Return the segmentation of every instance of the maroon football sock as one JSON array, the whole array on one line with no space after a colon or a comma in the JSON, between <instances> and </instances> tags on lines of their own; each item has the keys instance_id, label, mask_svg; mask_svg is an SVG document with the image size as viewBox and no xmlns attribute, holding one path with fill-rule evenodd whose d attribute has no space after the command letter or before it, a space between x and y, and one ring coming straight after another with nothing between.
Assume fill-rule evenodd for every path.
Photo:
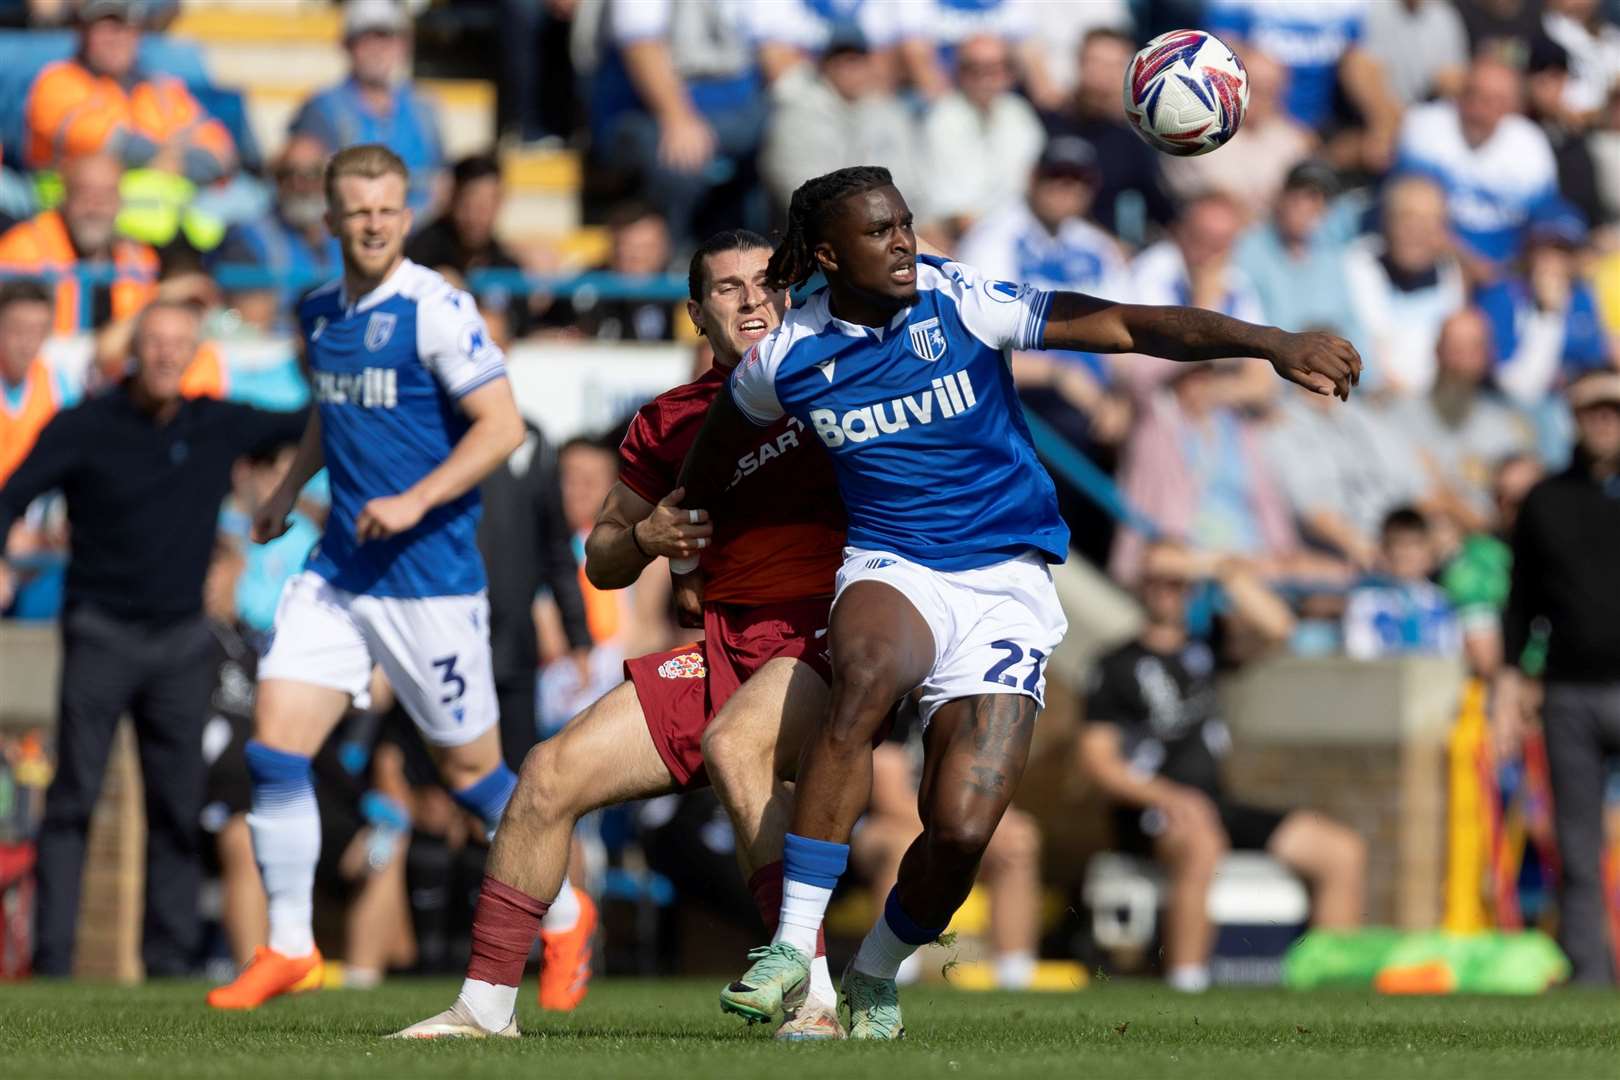
<instances>
[{"instance_id":1,"label":"maroon football sock","mask_svg":"<svg viewBox=\"0 0 1620 1080\"><path fill-rule=\"evenodd\" d=\"M483 879L473 919L471 953L466 977L495 985L516 986L521 984L524 968L539 932L540 920L551 906L487 875Z\"/></svg>"}]
</instances>

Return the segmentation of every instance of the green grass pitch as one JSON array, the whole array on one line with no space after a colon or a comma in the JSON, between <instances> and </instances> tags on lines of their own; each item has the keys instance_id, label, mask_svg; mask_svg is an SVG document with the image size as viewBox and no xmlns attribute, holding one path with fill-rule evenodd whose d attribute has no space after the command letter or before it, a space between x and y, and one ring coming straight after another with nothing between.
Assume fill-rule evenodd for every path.
<instances>
[{"instance_id":1,"label":"green grass pitch","mask_svg":"<svg viewBox=\"0 0 1620 1080\"><path fill-rule=\"evenodd\" d=\"M379 1036L448 1005L456 982L400 979L372 992L326 992L280 1001L248 1015L209 1012L201 983L165 983L139 988L47 983L0 986L0 1075L19 1078L153 1077L288 1080L301 1077L386 1078L824 1077L830 1080L1013 1077L1305 1080L1437 1078L1563 1080L1620 1078L1620 994L1568 990L1533 999L1478 998L1390 999L1349 992L1216 991L1195 999L1171 994L1156 984L1115 980L1072 994L966 993L943 988L902 991L909 1038L900 1044L775 1045L763 1026L750 1029L717 1011L718 980L600 980L580 1010L568 1017L540 1017L528 987L519 1017L526 1036L519 1041L397 1043Z\"/></svg>"}]
</instances>

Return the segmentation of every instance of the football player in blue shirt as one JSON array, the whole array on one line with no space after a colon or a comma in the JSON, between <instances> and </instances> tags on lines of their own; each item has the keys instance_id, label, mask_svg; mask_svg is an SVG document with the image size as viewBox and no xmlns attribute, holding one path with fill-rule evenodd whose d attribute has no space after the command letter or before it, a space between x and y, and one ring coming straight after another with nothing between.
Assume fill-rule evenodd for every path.
<instances>
[{"instance_id":1,"label":"football player in blue shirt","mask_svg":"<svg viewBox=\"0 0 1620 1080\"><path fill-rule=\"evenodd\" d=\"M254 517L255 540L265 542L284 532L295 497L324 463L330 475L331 512L319 545L279 598L271 645L260 663L254 738L245 749L254 792L248 822L268 899L269 940L235 981L208 994L217 1008L250 1009L281 993L319 985L322 961L311 934L312 886L322 836L309 761L351 705L365 706L373 666L378 666L434 754L454 798L494 830L516 780L501 758L489 643L484 569L475 540L479 483L521 443L524 429L505 375L504 363L470 297L437 274L402 257L412 218L406 204L408 171L397 155L380 145L343 149L326 166L328 225L342 244L343 276L307 295L297 309L317 405L288 474Z\"/></svg>"},{"instance_id":2,"label":"football player in blue shirt","mask_svg":"<svg viewBox=\"0 0 1620 1080\"><path fill-rule=\"evenodd\" d=\"M806 750L784 855L786 880L779 930L771 945L751 952L752 967L721 993L722 1008L754 1020L768 1020L806 976L826 904L846 864L850 831L869 801L872 741L897 701L913 699L927 727L920 807L924 830L904 858L896 887L842 980L852 1038L896 1038L903 1034L894 978L900 962L941 933L972 887L978 862L1022 775L1044 686L1044 664L1067 628L1047 564L1068 558L1068 533L1021 414L1008 363L1009 350L1050 348L1105 353L1145 353L1182 361L1264 356L1281 376L1317 393L1348 397L1362 366L1352 345L1328 333L1292 334L1195 308L1136 306L982 278L970 267L918 253L910 210L885 169L856 166L807 181L791 199L787 233L768 266L772 287L795 287L820 270L828 286L788 313L780 327L745 355L712 409L682 475L688 501L722 518L732 451L752 429L790 413L817 435L831 455L849 517L848 541L829 630L834 673L829 716Z\"/></svg>"}]
</instances>

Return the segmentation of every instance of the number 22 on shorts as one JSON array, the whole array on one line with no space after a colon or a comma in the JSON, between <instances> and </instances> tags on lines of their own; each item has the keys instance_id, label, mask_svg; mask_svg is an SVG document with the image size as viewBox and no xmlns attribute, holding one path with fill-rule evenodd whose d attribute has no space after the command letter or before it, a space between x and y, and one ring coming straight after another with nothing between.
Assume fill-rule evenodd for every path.
<instances>
[{"instance_id":1,"label":"number 22 on shorts","mask_svg":"<svg viewBox=\"0 0 1620 1080\"><path fill-rule=\"evenodd\" d=\"M1019 678L1008 671L1024 661L1026 649L1011 640L998 640L990 643L990 647L1005 655L985 673L984 682L1007 686L1020 686ZM1027 676L1023 678L1021 688L1032 694L1036 692L1046 655L1038 649L1028 649L1028 655L1031 661L1031 666Z\"/></svg>"}]
</instances>

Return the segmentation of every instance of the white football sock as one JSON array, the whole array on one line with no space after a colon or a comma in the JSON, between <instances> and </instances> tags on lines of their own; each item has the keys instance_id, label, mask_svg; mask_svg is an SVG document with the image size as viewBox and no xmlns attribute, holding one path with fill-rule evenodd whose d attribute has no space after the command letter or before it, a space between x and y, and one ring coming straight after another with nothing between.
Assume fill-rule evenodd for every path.
<instances>
[{"instance_id":1,"label":"white football sock","mask_svg":"<svg viewBox=\"0 0 1620 1080\"><path fill-rule=\"evenodd\" d=\"M863 941L853 962L854 969L864 974L886 979L895 979L901 964L915 953L921 946L908 943L899 938L891 928L886 917L881 914Z\"/></svg>"},{"instance_id":2,"label":"white football sock","mask_svg":"<svg viewBox=\"0 0 1620 1080\"><path fill-rule=\"evenodd\" d=\"M895 980L898 985L909 986L919 981L922 973L922 956L920 949L901 962L896 972Z\"/></svg>"},{"instance_id":3,"label":"white football sock","mask_svg":"<svg viewBox=\"0 0 1620 1080\"><path fill-rule=\"evenodd\" d=\"M558 894L541 920L540 928L543 933L564 933L573 929L577 924L582 910L578 897L569 879L565 876Z\"/></svg>"},{"instance_id":4,"label":"white football sock","mask_svg":"<svg viewBox=\"0 0 1620 1080\"><path fill-rule=\"evenodd\" d=\"M833 890L788 879L784 882L783 897L778 927L772 942L787 942L808 958L814 958L818 934Z\"/></svg>"},{"instance_id":5,"label":"white football sock","mask_svg":"<svg viewBox=\"0 0 1620 1080\"><path fill-rule=\"evenodd\" d=\"M519 986L503 986L469 978L464 980L459 997L480 1027L490 1032L496 1032L502 1029L514 1018Z\"/></svg>"},{"instance_id":6,"label":"white football sock","mask_svg":"<svg viewBox=\"0 0 1620 1080\"><path fill-rule=\"evenodd\" d=\"M838 999L837 991L831 979L827 959L824 955L814 957L811 967L810 984L807 993L807 1000L836 1010Z\"/></svg>"},{"instance_id":7,"label":"white football sock","mask_svg":"<svg viewBox=\"0 0 1620 1080\"><path fill-rule=\"evenodd\" d=\"M296 799L261 802L247 817L255 855L268 901L269 930L268 945L274 951L287 957L304 957L315 948L312 928L314 879L321 846L321 829L313 787Z\"/></svg>"},{"instance_id":8,"label":"white football sock","mask_svg":"<svg viewBox=\"0 0 1620 1080\"><path fill-rule=\"evenodd\" d=\"M1037 961L1033 952L1020 950L998 954L995 959L996 983L999 988L1013 990L1026 989L1033 980Z\"/></svg>"},{"instance_id":9,"label":"white football sock","mask_svg":"<svg viewBox=\"0 0 1620 1080\"><path fill-rule=\"evenodd\" d=\"M1211 983L1210 973L1205 965L1181 965L1170 970L1167 976L1167 983L1174 990L1186 993L1201 993L1207 990Z\"/></svg>"}]
</instances>

